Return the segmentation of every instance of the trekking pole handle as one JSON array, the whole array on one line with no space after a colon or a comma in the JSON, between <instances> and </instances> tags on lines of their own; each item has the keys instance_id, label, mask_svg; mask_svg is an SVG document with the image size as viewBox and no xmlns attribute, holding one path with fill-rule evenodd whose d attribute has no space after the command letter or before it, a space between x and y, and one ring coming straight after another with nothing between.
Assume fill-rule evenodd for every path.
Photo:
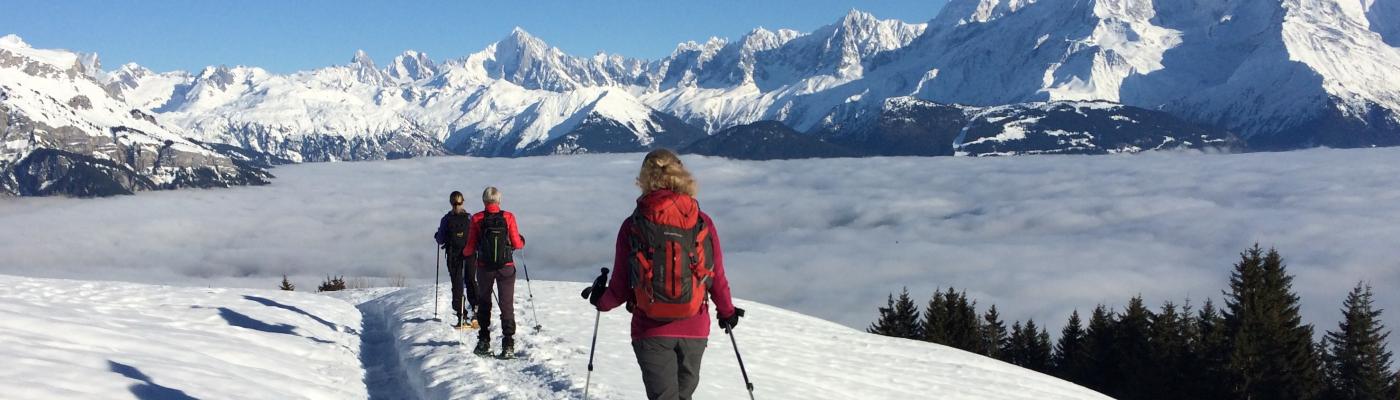
<instances>
[{"instance_id":1,"label":"trekking pole handle","mask_svg":"<svg viewBox=\"0 0 1400 400\"><path fill-rule=\"evenodd\" d=\"M599 277L594 281L594 287L597 288L606 285L608 275L610 271L608 268L604 267L605 268L601 268L601 272Z\"/></svg>"}]
</instances>

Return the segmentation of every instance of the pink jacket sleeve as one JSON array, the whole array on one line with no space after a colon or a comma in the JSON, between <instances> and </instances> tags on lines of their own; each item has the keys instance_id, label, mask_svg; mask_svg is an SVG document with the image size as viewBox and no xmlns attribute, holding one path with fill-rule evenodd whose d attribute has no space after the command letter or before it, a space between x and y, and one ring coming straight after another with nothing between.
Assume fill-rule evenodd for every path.
<instances>
[{"instance_id":1,"label":"pink jacket sleeve","mask_svg":"<svg viewBox=\"0 0 1400 400\"><path fill-rule=\"evenodd\" d=\"M712 247L714 260L714 278L709 291L710 297L716 307L716 317L721 318L726 318L736 313L732 300L731 293L723 262L723 253L715 225L707 214L701 212L701 216L706 223Z\"/></svg>"},{"instance_id":2,"label":"pink jacket sleeve","mask_svg":"<svg viewBox=\"0 0 1400 400\"><path fill-rule=\"evenodd\" d=\"M620 227L615 245L615 257L607 289L600 301L598 309L604 311L609 311L631 300L633 292L629 287L628 277L630 270L628 259L630 255L630 248L627 235L631 225L631 219L626 219Z\"/></svg>"}]
</instances>

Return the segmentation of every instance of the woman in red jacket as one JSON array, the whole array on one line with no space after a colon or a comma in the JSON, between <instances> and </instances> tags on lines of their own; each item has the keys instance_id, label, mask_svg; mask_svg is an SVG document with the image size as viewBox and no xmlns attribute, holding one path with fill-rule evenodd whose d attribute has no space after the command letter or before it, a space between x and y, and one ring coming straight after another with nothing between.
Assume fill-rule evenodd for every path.
<instances>
[{"instance_id":1,"label":"woman in red jacket","mask_svg":"<svg viewBox=\"0 0 1400 400\"><path fill-rule=\"evenodd\" d=\"M724 267L720 243L713 221L699 209L695 198L696 184L676 154L661 148L646 155L636 182L642 192L633 215L622 223L616 243L613 273L608 286L599 290L587 289L584 296L601 311L608 311L624 304L633 315L631 323L632 343L649 399L690 399L698 384L701 361L711 326L708 302L713 301L721 327L733 328L744 311L733 306Z\"/></svg>"}]
</instances>

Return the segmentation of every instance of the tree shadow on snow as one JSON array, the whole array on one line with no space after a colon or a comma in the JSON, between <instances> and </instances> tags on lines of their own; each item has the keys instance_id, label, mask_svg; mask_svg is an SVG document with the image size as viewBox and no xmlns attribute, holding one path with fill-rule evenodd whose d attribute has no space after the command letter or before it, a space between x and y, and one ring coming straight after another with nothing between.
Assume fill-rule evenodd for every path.
<instances>
[{"instance_id":1,"label":"tree shadow on snow","mask_svg":"<svg viewBox=\"0 0 1400 400\"><path fill-rule=\"evenodd\" d=\"M130 386L129 391L137 398L143 400L197 400L196 398L188 395L180 390L171 388L154 383L151 378L143 373L138 369L132 366L109 360L109 370L130 379L140 381L141 383Z\"/></svg>"},{"instance_id":2,"label":"tree shadow on snow","mask_svg":"<svg viewBox=\"0 0 1400 400\"><path fill-rule=\"evenodd\" d=\"M219 314L229 325L242 328L271 333L284 334L306 338L319 343L334 344L334 342L313 337L304 336L295 332L295 327L287 324L270 324L253 318L233 310L223 307L218 307Z\"/></svg>"},{"instance_id":3,"label":"tree shadow on snow","mask_svg":"<svg viewBox=\"0 0 1400 400\"><path fill-rule=\"evenodd\" d=\"M341 327L320 317L305 311L298 307L288 305L269 299L263 297L244 295L243 298L266 306L287 310L306 316L324 325L333 330L342 331ZM359 334L351 328L344 328L352 334Z\"/></svg>"}]
</instances>

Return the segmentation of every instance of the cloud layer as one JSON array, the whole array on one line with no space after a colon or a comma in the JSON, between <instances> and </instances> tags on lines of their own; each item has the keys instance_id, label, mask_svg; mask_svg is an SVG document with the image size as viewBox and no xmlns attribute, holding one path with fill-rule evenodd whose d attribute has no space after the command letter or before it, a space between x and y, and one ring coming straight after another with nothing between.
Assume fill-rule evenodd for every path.
<instances>
[{"instance_id":1,"label":"cloud layer","mask_svg":"<svg viewBox=\"0 0 1400 400\"><path fill-rule=\"evenodd\" d=\"M1219 299L1237 253L1256 242L1278 248L1285 257L1304 302L1305 318L1321 330L1335 328L1344 294L1359 280L1370 281L1392 327L1400 327L1400 296L1395 295L1400 276L1400 149L1324 150L1233 155L1169 154L997 158L888 158L746 162L686 156L700 183L700 204L717 222L735 295L864 328L888 293L906 286L921 304L938 286L965 289L983 305L996 303L1008 319L1034 318L1057 330L1072 309L1086 311L1099 303L1117 306L1139 293L1150 302ZM434 278L432 234L451 190L464 191L474 212L484 185L502 188L505 208L516 213L529 245L523 255L535 279L585 281L609 261L619 222L630 213L637 191L632 184L641 154L511 159L449 157L381 162L294 165L274 170L279 178L271 186L222 190L189 190L90 200L25 198L0 201L0 273L31 276L121 280L189 285L274 287L284 273L306 289L328 274L377 277L404 275L424 283Z\"/></svg>"}]
</instances>

